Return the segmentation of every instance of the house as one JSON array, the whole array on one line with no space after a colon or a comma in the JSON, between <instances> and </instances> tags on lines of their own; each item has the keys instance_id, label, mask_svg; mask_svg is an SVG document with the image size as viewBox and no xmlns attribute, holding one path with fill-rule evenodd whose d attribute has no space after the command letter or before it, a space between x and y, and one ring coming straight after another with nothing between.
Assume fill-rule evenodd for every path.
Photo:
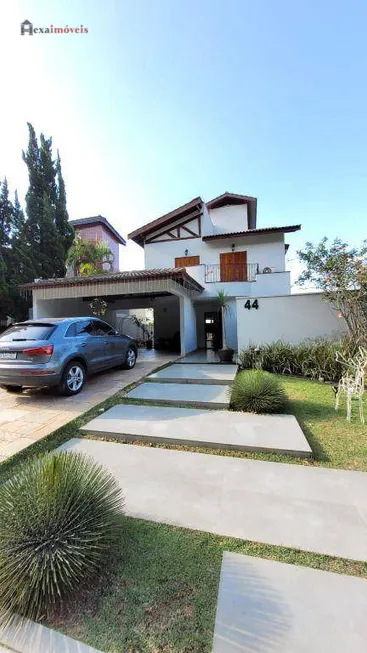
<instances>
[{"instance_id":1,"label":"house","mask_svg":"<svg viewBox=\"0 0 367 653\"><path fill-rule=\"evenodd\" d=\"M290 273L286 268L287 236L301 229L299 224L285 226L263 227L257 225L257 198L227 192L207 202L198 197L133 231L128 237L144 249L145 269L83 277L42 280L23 286L26 292L32 293L34 317L51 317L67 315L88 315L90 300L97 296L103 297L108 306L105 318L115 325L122 310L132 312L142 309L154 309L154 347L176 349L184 354L197 348L209 348L221 346L221 316L218 310L217 291L222 288L229 298L229 309L225 318L226 338L229 346L239 350L250 343L260 344L280 339L298 343L305 338L328 335L344 331L345 327L319 293L298 295L291 294ZM106 227L106 219L99 216L78 222L77 228L89 229L88 220L97 220L97 224Z\"/></svg>"},{"instance_id":2,"label":"house","mask_svg":"<svg viewBox=\"0 0 367 653\"><path fill-rule=\"evenodd\" d=\"M117 272L120 268L119 253L119 245L126 246L126 241L110 223L105 217L99 215L97 216L71 220L70 223L73 227L76 235L82 239L90 242L97 243L102 241L107 244L114 257L114 260L112 270Z\"/></svg>"}]
</instances>

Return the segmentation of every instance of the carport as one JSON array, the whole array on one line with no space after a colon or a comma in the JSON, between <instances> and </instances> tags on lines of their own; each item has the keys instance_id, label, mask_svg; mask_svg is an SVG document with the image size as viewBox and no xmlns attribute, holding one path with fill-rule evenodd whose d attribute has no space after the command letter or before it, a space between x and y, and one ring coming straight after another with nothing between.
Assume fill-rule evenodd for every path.
<instances>
[{"instance_id":1,"label":"carport","mask_svg":"<svg viewBox=\"0 0 367 653\"><path fill-rule=\"evenodd\" d=\"M196 317L193 302L204 290L202 286L186 272L185 268L164 269L116 272L84 277L70 277L50 279L40 279L22 286L23 292L32 294L33 318L79 316L91 315L90 302L97 297L102 298L108 305L104 318L116 327L116 313L122 309L154 308L154 335L155 341L179 337L182 356L197 348Z\"/></svg>"}]
</instances>

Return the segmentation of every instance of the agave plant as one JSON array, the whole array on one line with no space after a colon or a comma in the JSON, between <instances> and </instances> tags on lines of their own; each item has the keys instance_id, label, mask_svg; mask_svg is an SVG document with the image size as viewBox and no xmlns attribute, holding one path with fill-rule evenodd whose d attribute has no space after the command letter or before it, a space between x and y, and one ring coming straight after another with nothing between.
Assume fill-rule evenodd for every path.
<instances>
[{"instance_id":1,"label":"agave plant","mask_svg":"<svg viewBox=\"0 0 367 653\"><path fill-rule=\"evenodd\" d=\"M23 465L20 472L0 487L0 611L6 622L15 614L35 619L46 616L99 571L118 541L122 523L123 502L121 490L115 479L102 467L83 454L67 452L60 452L35 459Z\"/></svg>"},{"instance_id":2,"label":"agave plant","mask_svg":"<svg viewBox=\"0 0 367 653\"><path fill-rule=\"evenodd\" d=\"M236 410L257 413L277 413L282 412L285 408L287 400L287 396L276 378L269 373L259 370L241 371L236 377L233 383L231 393L231 404Z\"/></svg>"}]
</instances>

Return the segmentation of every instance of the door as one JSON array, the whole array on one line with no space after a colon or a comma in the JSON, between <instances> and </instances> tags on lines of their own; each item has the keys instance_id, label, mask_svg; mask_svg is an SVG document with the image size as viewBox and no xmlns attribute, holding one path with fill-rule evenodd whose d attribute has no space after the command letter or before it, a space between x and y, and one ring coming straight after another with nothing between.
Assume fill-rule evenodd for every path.
<instances>
[{"instance_id":1,"label":"door","mask_svg":"<svg viewBox=\"0 0 367 653\"><path fill-rule=\"evenodd\" d=\"M95 319L93 320L92 337L97 343L98 347L98 357L96 362L99 370L118 364L117 359L119 351L117 344L119 341L115 330L107 323L101 320Z\"/></svg>"},{"instance_id":2,"label":"door","mask_svg":"<svg viewBox=\"0 0 367 653\"><path fill-rule=\"evenodd\" d=\"M205 349L212 349L216 350L222 347L222 332L221 313L218 311L213 311L209 312L204 312L204 317Z\"/></svg>"},{"instance_id":3,"label":"door","mask_svg":"<svg viewBox=\"0 0 367 653\"><path fill-rule=\"evenodd\" d=\"M246 250L241 252L220 253L220 278L221 282L240 281L247 281L247 254Z\"/></svg>"},{"instance_id":4,"label":"door","mask_svg":"<svg viewBox=\"0 0 367 653\"><path fill-rule=\"evenodd\" d=\"M94 329L94 319L86 319L76 323L76 338L77 348L87 361L88 369L92 372L101 369L105 350L104 342L101 338L97 338L93 335Z\"/></svg>"}]
</instances>

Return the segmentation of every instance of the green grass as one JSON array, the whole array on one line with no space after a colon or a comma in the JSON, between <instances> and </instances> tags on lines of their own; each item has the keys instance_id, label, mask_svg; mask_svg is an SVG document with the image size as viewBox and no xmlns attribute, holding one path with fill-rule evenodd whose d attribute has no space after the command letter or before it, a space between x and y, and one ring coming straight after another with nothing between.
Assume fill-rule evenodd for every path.
<instances>
[{"instance_id":1,"label":"green grass","mask_svg":"<svg viewBox=\"0 0 367 653\"><path fill-rule=\"evenodd\" d=\"M279 547L238 540L130 518L124 518L125 527L121 542L121 556L111 562L111 568L99 582L98 586L78 598L63 614L56 616L48 625L107 653L210 653L212 641L222 555L224 550L340 573L367 578L367 563L356 562Z\"/></svg>"}]
</instances>

